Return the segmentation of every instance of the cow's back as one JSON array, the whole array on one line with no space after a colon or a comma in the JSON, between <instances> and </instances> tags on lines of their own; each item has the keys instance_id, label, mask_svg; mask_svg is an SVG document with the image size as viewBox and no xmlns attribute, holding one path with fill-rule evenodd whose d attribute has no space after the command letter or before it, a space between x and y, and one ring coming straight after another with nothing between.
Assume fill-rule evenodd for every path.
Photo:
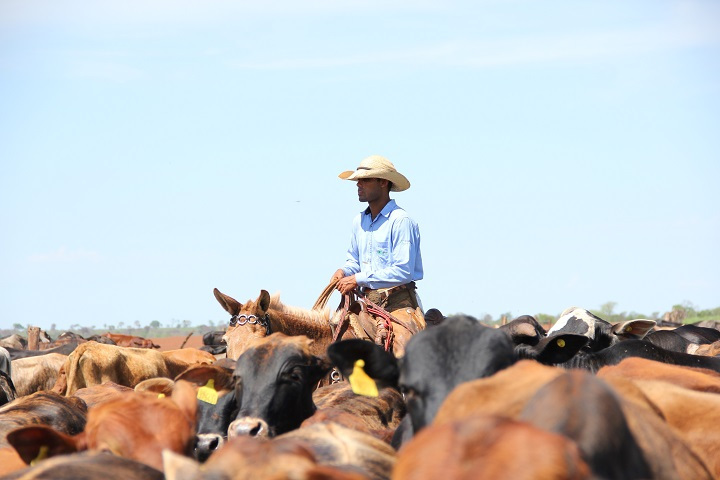
<instances>
[{"instance_id":1,"label":"cow's back","mask_svg":"<svg viewBox=\"0 0 720 480\"><path fill-rule=\"evenodd\" d=\"M65 364L65 370L67 381L66 395L71 395L80 388L111 382L129 387L133 387L142 380L155 377L169 377L169 372L163 356L159 352L152 350L101 344L94 342L88 342L80 345L68 358Z\"/></svg>"}]
</instances>

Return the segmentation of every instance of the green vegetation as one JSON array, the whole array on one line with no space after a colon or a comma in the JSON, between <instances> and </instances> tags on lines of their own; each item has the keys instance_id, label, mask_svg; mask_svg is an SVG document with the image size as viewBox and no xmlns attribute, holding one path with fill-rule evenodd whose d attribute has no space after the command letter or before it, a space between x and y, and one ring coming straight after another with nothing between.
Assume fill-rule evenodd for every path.
<instances>
[{"instance_id":1,"label":"green vegetation","mask_svg":"<svg viewBox=\"0 0 720 480\"><path fill-rule=\"evenodd\" d=\"M590 311L599 317L611 323L615 323L635 319L649 319L659 321L663 319L679 323L689 324L701 321L716 321L720 322L720 307L704 310L699 310L691 303L686 301L681 304L673 305L671 310L662 314L656 311L649 314L642 313L634 311L624 312L616 312L615 309L618 303L610 301L605 303L598 309L590 309ZM480 321L487 325L495 325L512 320L514 318L508 313L504 313L495 318L487 314L479 317ZM547 325L553 324L560 315L560 311L555 315L543 313L532 314L540 324Z\"/></svg>"},{"instance_id":2,"label":"green vegetation","mask_svg":"<svg viewBox=\"0 0 720 480\"><path fill-rule=\"evenodd\" d=\"M192 326L190 320L177 320L173 319L164 325L159 320L153 320L143 327L138 320L126 325L122 320L117 325L105 324L100 327L94 325L84 326L75 323L66 329L58 329L56 324L46 325L35 325L47 331L51 338L55 338L65 331L70 331L86 337L102 334L108 332L139 336L145 338L159 338L175 336L185 336L191 333L199 335L216 330L225 330L227 326L226 321L209 321L197 326ZM628 320L643 318L657 320L667 319L674 322L685 323L695 323L701 321L720 321L720 307L712 309L699 310L690 302L686 301L681 304L673 305L671 310L662 314L653 311L650 315L633 311L627 312L614 312L618 303L610 301L605 303L595 310L591 309L594 314L611 323L616 323ZM494 318L488 314L484 314L478 317L483 324L490 325L495 325L510 321L514 318L510 312L505 312ZM0 329L0 338L17 333L26 336L28 326L13 322L13 329ZM536 313L532 315L543 325L552 325L559 316L560 312L556 314Z\"/></svg>"},{"instance_id":3,"label":"green vegetation","mask_svg":"<svg viewBox=\"0 0 720 480\"><path fill-rule=\"evenodd\" d=\"M176 336L185 336L191 333L201 335L214 330L225 330L226 324L219 321L215 323L211 321L198 326L191 326L191 322L187 320L179 321L172 320L167 326L156 320L152 320L147 326L141 326L137 320L131 325L127 325L123 322L119 322L118 325L110 325L106 324L101 327L93 326L82 326L78 324L73 324L67 329L57 328L57 324L45 325L35 325L46 331L50 337L54 339L64 332L68 331L76 333L86 338L93 335L101 335L108 332L131 335L147 338L160 338ZM0 329L0 338L19 333L22 337L27 337L27 329L32 324L24 325L15 322L12 329Z\"/></svg>"}]
</instances>

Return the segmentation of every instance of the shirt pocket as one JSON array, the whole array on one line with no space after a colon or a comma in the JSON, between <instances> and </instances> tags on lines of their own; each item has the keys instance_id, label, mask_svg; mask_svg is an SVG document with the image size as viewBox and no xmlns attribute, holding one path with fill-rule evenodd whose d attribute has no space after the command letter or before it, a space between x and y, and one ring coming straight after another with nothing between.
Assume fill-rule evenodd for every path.
<instances>
[{"instance_id":1,"label":"shirt pocket","mask_svg":"<svg viewBox=\"0 0 720 480\"><path fill-rule=\"evenodd\" d=\"M375 258L377 267L380 268L384 268L390 265L390 242L375 242L373 252L373 257Z\"/></svg>"}]
</instances>

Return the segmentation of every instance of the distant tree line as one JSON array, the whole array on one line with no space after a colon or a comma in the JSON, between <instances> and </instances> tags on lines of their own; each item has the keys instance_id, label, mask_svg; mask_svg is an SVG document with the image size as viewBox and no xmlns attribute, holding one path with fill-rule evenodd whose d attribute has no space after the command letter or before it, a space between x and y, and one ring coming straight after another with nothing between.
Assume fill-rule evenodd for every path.
<instances>
[{"instance_id":1,"label":"distant tree line","mask_svg":"<svg viewBox=\"0 0 720 480\"><path fill-rule=\"evenodd\" d=\"M691 302L686 301L681 304L673 305L671 310L662 314L657 311L653 312L649 315L639 312L634 311L624 312L615 312L617 302L605 302L599 309L590 309L590 311L599 317L611 323L616 323L629 320L642 318L659 321L663 319L680 323L693 323L704 320L715 321L720 321L720 307L712 309L700 310L695 307ZM510 312L503 313L496 317L486 314L478 319L486 325L502 324L515 318ZM537 313L533 315L539 323L546 325L554 323L558 318L560 314L552 315L544 313Z\"/></svg>"},{"instance_id":2,"label":"distant tree line","mask_svg":"<svg viewBox=\"0 0 720 480\"><path fill-rule=\"evenodd\" d=\"M193 327L191 320L180 320L172 319L165 324L156 319L143 326L138 320L127 324L121 321L116 324L103 324L103 326L72 324L67 328L58 328L56 322L49 325L39 325L14 323L11 329L0 329L0 338L14 334L25 334L29 326L38 326L47 332L53 339L65 332L69 331L87 337L94 335L100 335L108 332L140 336L146 338L159 338L182 335L186 335L192 332L199 335L216 330L224 330L227 326L227 320L209 321Z\"/></svg>"},{"instance_id":3,"label":"distant tree line","mask_svg":"<svg viewBox=\"0 0 720 480\"><path fill-rule=\"evenodd\" d=\"M209 320L194 327L189 319L182 320L172 319L163 324L160 320L153 320L143 327L138 319L132 323L120 321L115 324L103 324L102 326L73 324L66 329L58 329L57 324L45 325L35 325L47 331L50 336L54 338L67 330L86 337L107 332L135 335L147 338L158 338L181 335L186 335L191 332L202 334L215 330L225 330L228 324L227 320ZM643 318L655 320L669 319L681 323L692 323L705 320L720 321L720 307L712 309L700 310L688 301L672 306L671 310L662 314L658 312L653 312L649 315L634 311L624 312L615 312L617 302L610 301L601 305L599 309L590 311L610 323L616 323L628 320ZM485 313L477 318L486 325L495 325L510 321L515 318L511 312L506 312L494 317ZM13 323L12 329L0 329L0 338L16 333L25 333L30 324ZM549 325L556 321L560 313L554 315L543 313L537 313L532 315L542 324Z\"/></svg>"}]
</instances>

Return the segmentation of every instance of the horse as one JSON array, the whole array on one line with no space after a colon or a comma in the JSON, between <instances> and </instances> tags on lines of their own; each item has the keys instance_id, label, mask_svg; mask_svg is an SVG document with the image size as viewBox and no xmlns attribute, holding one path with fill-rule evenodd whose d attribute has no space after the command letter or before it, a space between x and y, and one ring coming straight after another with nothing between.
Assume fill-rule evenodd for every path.
<instances>
[{"instance_id":1,"label":"horse","mask_svg":"<svg viewBox=\"0 0 720 480\"><path fill-rule=\"evenodd\" d=\"M222 338L227 345L227 357L236 360L255 340L268 336L272 333L281 332L290 336L304 335L312 339L311 350L313 355L324 355L328 345L332 342L333 336L330 323L330 312L328 308L310 310L286 305L281 302L278 294L271 296L266 290L262 290L256 300L249 300L243 304L215 288L213 292L215 297L220 304L231 316L229 325Z\"/></svg>"},{"instance_id":2,"label":"horse","mask_svg":"<svg viewBox=\"0 0 720 480\"><path fill-rule=\"evenodd\" d=\"M310 310L286 305L281 302L278 294L271 296L266 290L262 290L256 300L249 300L243 304L215 288L212 293L220 304L231 316L230 324L222 338L227 343L227 358L236 359L257 339L265 337L275 332L281 332L287 335L304 335L312 339L311 350L314 355L324 355L327 348L333 342L341 339L358 338L378 343L383 342L387 350L391 350L397 356L403 356L404 346L413 334L425 328L425 322L421 310L401 309L389 313L366 299L352 295L346 295L332 317L326 304L338 280L334 280L327 286ZM378 315L379 320L375 320L371 315Z\"/></svg>"}]
</instances>

